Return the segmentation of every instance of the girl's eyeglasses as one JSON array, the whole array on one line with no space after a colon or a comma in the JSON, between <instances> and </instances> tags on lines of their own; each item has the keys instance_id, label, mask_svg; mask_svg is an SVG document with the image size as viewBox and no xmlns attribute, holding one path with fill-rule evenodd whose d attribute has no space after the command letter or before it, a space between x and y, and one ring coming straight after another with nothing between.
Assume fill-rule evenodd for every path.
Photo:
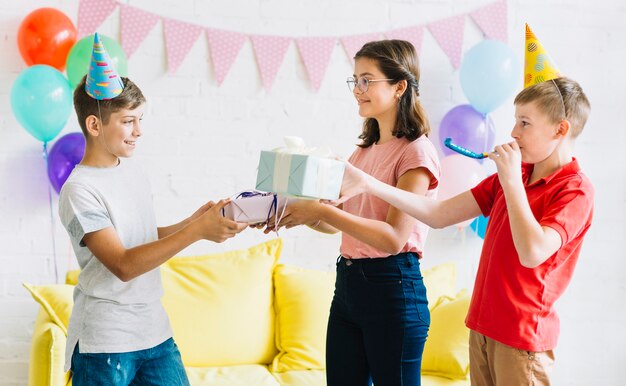
<instances>
[{"instance_id":1,"label":"girl's eyeglasses","mask_svg":"<svg viewBox=\"0 0 626 386\"><path fill-rule=\"evenodd\" d=\"M367 92L370 83L376 82L387 81L391 81L394 79L368 79L363 77L361 78L348 77L346 81L348 87L351 93L357 86L362 93Z\"/></svg>"}]
</instances>

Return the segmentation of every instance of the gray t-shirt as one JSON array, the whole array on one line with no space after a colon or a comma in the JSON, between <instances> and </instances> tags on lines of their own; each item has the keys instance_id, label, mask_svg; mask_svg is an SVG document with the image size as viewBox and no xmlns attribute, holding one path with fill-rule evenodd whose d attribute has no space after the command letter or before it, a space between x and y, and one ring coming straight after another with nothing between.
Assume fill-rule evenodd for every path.
<instances>
[{"instance_id":1,"label":"gray t-shirt","mask_svg":"<svg viewBox=\"0 0 626 386\"><path fill-rule=\"evenodd\" d=\"M159 267L127 282L123 282L107 269L91 252L82 241L85 234L113 226L126 249L158 240L157 228L149 182L141 170L130 159L121 159L117 167L99 168L77 165L63 186L59 201L59 216L70 237L81 271L74 293L74 305L68 329L65 370L70 369L72 353L76 344L80 339L79 349L81 353L115 353L135 351L152 348L173 336L167 315L160 301L163 291Z\"/></svg>"}]
</instances>

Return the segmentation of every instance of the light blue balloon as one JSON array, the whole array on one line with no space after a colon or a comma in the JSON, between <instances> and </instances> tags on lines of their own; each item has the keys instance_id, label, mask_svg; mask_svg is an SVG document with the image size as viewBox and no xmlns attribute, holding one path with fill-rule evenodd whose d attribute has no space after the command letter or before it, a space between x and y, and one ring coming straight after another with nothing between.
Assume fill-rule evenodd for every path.
<instances>
[{"instance_id":1,"label":"light blue balloon","mask_svg":"<svg viewBox=\"0 0 626 386\"><path fill-rule=\"evenodd\" d=\"M20 124L32 135L37 139L45 143L56 137L66 124L72 110L72 94L69 83L62 73L50 66L44 65L35 65L26 69L19 74L12 86L11 93L11 104L14 115Z\"/></svg>"},{"instance_id":2,"label":"light blue balloon","mask_svg":"<svg viewBox=\"0 0 626 386\"><path fill-rule=\"evenodd\" d=\"M484 40L471 48L464 56L460 71L460 80L463 91L472 106L478 111L484 114L492 112L504 102L522 83L523 75L519 60L510 47L500 41L492 40Z\"/></svg>"},{"instance_id":3,"label":"light blue balloon","mask_svg":"<svg viewBox=\"0 0 626 386\"><path fill-rule=\"evenodd\" d=\"M480 215L480 216L474 219L470 224L470 228L482 239L484 239L487 227L488 221L488 216L487 218L482 215Z\"/></svg>"}]
</instances>

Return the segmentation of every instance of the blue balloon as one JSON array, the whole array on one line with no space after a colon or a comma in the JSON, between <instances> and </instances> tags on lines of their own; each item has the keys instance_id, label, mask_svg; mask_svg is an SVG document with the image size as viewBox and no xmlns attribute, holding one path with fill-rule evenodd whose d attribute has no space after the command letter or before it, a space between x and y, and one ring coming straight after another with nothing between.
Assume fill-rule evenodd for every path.
<instances>
[{"instance_id":1,"label":"blue balloon","mask_svg":"<svg viewBox=\"0 0 626 386\"><path fill-rule=\"evenodd\" d=\"M482 239L484 239L487 227L488 221L488 216L487 218L482 215L479 216L470 223L470 228Z\"/></svg>"},{"instance_id":2,"label":"blue balloon","mask_svg":"<svg viewBox=\"0 0 626 386\"><path fill-rule=\"evenodd\" d=\"M72 110L72 93L69 83L62 73L50 66L44 65L35 65L26 69L19 74L12 86L11 93L11 104L14 115L20 124L32 135L39 140L45 143L56 137L66 124Z\"/></svg>"},{"instance_id":3,"label":"blue balloon","mask_svg":"<svg viewBox=\"0 0 626 386\"><path fill-rule=\"evenodd\" d=\"M516 90L521 83L523 77L520 62L510 47L500 41L492 40L484 40L471 48L464 56L460 71L460 80L463 91L472 106L478 111L484 114L494 111L498 107Z\"/></svg>"}]
</instances>

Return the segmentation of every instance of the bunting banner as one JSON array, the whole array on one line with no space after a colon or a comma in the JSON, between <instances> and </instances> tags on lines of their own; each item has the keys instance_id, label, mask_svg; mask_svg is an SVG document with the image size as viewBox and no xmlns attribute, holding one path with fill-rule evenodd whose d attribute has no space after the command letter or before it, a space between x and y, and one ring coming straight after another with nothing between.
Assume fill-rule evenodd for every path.
<instances>
[{"instance_id":1,"label":"bunting banner","mask_svg":"<svg viewBox=\"0 0 626 386\"><path fill-rule=\"evenodd\" d=\"M151 13L136 8L121 4L120 7L121 45L126 54L127 58L130 58L135 51L154 27L159 20L159 17Z\"/></svg>"},{"instance_id":2,"label":"bunting banner","mask_svg":"<svg viewBox=\"0 0 626 386\"><path fill-rule=\"evenodd\" d=\"M270 90L291 41L290 38L278 36L258 35L253 35L250 37L252 42L263 85L266 90Z\"/></svg>"},{"instance_id":3,"label":"bunting banner","mask_svg":"<svg viewBox=\"0 0 626 386\"><path fill-rule=\"evenodd\" d=\"M163 18L168 70L171 74L175 73L178 68L192 47L195 42L202 32L202 28L196 25L171 19Z\"/></svg>"},{"instance_id":4,"label":"bunting banner","mask_svg":"<svg viewBox=\"0 0 626 386\"><path fill-rule=\"evenodd\" d=\"M465 20L464 16L460 15L461 16L452 17L429 24L428 28L431 34L448 57L455 69L459 69L461 62L464 26Z\"/></svg>"},{"instance_id":5,"label":"bunting banner","mask_svg":"<svg viewBox=\"0 0 626 386\"><path fill-rule=\"evenodd\" d=\"M207 29L207 36L217 84L219 86L223 81L247 39L246 35L234 32L225 31L216 29Z\"/></svg>"},{"instance_id":6,"label":"bunting banner","mask_svg":"<svg viewBox=\"0 0 626 386\"><path fill-rule=\"evenodd\" d=\"M111 15L118 5L117 1L111 0L81 0L79 4L77 28L78 40L88 35L94 34L99 26Z\"/></svg>"},{"instance_id":7,"label":"bunting banner","mask_svg":"<svg viewBox=\"0 0 626 386\"><path fill-rule=\"evenodd\" d=\"M318 91L320 87L326 71L326 69L330 61L333 50L336 44L336 38L310 37L312 38L297 38L296 41L299 51L308 74L313 90Z\"/></svg>"},{"instance_id":8,"label":"bunting banner","mask_svg":"<svg viewBox=\"0 0 626 386\"><path fill-rule=\"evenodd\" d=\"M503 0L498 2L485 6L469 14L471 18L483 32L487 38L503 41L505 44L508 40L508 34L507 30L508 26L507 19L507 6L506 1Z\"/></svg>"},{"instance_id":9,"label":"bunting banner","mask_svg":"<svg viewBox=\"0 0 626 386\"><path fill-rule=\"evenodd\" d=\"M335 46L339 41L351 64L356 53L366 42L380 39L382 35L390 39L402 39L411 42L415 47L417 52L421 54L424 31L428 30L450 62L454 69L458 69L461 63L465 21L467 15L487 38L500 40L507 43L508 39L507 6L506 0L499 0L468 13L447 18L422 25L410 26L389 31L346 36L304 37L253 35L207 27L163 17L147 11L111 0L80 0L77 26L79 38L94 33L107 18L119 7L121 44L128 58L132 56L160 20L163 24L168 73L174 74L178 69L200 35L204 31L208 40L211 60L217 85L220 86L226 77L248 38L252 44L263 87L270 91L291 42L295 42L313 90L319 91Z\"/></svg>"},{"instance_id":10,"label":"bunting banner","mask_svg":"<svg viewBox=\"0 0 626 386\"><path fill-rule=\"evenodd\" d=\"M417 26L415 27L403 28L390 31L384 35L389 39L394 39L405 40L413 44L415 48L418 55L421 53L421 49L423 38L423 34L424 28L421 26Z\"/></svg>"}]
</instances>

